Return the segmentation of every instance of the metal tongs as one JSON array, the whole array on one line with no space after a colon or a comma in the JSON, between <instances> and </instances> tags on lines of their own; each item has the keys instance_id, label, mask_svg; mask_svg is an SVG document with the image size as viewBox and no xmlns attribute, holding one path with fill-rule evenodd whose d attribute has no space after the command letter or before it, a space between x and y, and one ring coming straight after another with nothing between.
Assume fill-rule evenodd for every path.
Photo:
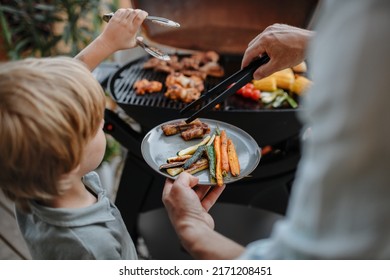
<instances>
[{"instance_id":1,"label":"metal tongs","mask_svg":"<svg viewBox=\"0 0 390 280\"><path fill-rule=\"evenodd\" d=\"M168 55L164 53L160 50L155 47L152 47L148 45L144 42L142 37L137 37L136 40L137 44L141 47L147 52L151 55L157 58L162 60L169 61L170 59L169 55ZM147 16L145 20L149 20L154 23L164 26L169 27L173 27L177 28L180 27L180 24L171 20L161 17L151 16ZM106 22L107 22L113 17L114 13L103 14L102 19Z\"/></svg>"},{"instance_id":2,"label":"metal tongs","mask_svg":"<svg viewBox=\"0 0 390 280\"><path fill-rule=\"evenodd\" d=\"M242 87L253 79L253 74L257 68L266 63L270 60L269 55L265 54L264 55L252 61L249 65L237 72L232 75L217 85L207 92L203 94L200 98L194 101L181 110L179 114L184 114L198 105L209 98L218 94L218 96L209 102L198 110L187 119L184 122L189 123L196 119L201 113L207 110L212 108L216 105L220 103L224 100L229 96L233 94Z\"/></svg>"}]
</instances>

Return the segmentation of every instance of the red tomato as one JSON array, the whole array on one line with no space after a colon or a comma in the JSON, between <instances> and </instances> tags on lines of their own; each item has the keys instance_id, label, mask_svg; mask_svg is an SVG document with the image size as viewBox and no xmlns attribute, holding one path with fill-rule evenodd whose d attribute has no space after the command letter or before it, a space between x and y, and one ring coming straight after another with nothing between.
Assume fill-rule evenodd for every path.
<instances>
[{"instance_id":1,"label":"red tomato","mask_svg":"<svg viewBox=\"0 0 390 280\"><path fill-rule=\"evenodd\" d=\"M261 98L261 94L260 90L255 89L251 91L253 92L252 93L251 98L256 101L257 101Z\"/></svg>"},{"instance_id":2,"label":"red tomato","mask_svg":"<svg viewBox=\"0 0 390 280\"><path fill-rule=\"evenodd\" d=\"M243 87L236 91L237 94L242 95L243 93L243 91L244 87Z\"/></svg>"},{"instance_id":3,"label":"red tomato","mask_svg":"<svg viewBox=\"0 0 390 280\"><path fill-rule=\"evenodd\" d=\"M251 89L254 89L254 84L251 83L247 83L244 87Z\"/></svg>"},{"instance_id":4,"label":"red tomato","mask_svg":"<svg viewBox=\"0 0 390 280\"><path fill-rule=\"evenodd\" d=\"M255 89L254 85L251 83L247 83L247 84L238 90L237 90L236 94L237 94L241 95L246 98L249 98L256 101L260 99L260 91ZM232 86L231 84L230 88Z\"/></svg>"},{"instance_id":5,"label":"red tomato","mask_svg":"<svg viewBox=\"0 0 390 280\"><path fill-rule=\"evenodd\" d=\"M247 98L251 98L252 94L252 90L249 88L244 88L243 91L242 96L243 94L243 97Z\"/></svg>"}]
</instances>

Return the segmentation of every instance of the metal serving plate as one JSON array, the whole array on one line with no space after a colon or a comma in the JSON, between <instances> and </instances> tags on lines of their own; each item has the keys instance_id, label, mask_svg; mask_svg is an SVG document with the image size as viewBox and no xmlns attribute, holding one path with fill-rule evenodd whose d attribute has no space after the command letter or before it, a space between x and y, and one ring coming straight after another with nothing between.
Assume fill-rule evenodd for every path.
<instances>
[{"instance_id":1,"label":"metal serving plate","mask_svg":"<svg viewBox=\"0 0 390 280\"><path fill-rule=\"evenodd\" d=\"M167 162L167 158L175 156L178 151L198 143L202 140L198 139L194 139L189 141L184 141L180 135L165 136L161 128L163 124L179 121L185 119L177 119L158 125L146 134L141 144L141 151L144 159L151 168L165 177L174 179L177 177L173 177L164 171L159 169L159 166ZM261 150L256 141L248 133L237 127L224 122L210 119L205 119L201 118L200 120L210 126L211 132L213 132L217 126L221 130L226 130L227 136L233 140L239 160L241 171L239 176L235 177L231 176L230 174L224 178L225 184L233 183L249 175L256 168L260 161L261 155ZM207 169L193 175L199 177L199 185L214 185L217 183L210 181L209 172Z\"/></svg>"}]
</instances>

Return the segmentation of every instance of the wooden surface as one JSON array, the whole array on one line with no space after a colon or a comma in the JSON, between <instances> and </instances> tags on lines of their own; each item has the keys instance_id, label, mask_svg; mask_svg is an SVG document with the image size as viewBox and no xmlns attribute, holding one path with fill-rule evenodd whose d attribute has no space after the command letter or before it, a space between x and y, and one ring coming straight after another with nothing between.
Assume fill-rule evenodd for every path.
<instances>
[{"instance_id":1,"label":"wooden surface","mask_svg":"<svg viewBox=\"0 0 390 280\"><path fill-rule=\"evenodd\" d=\"M16 260L31 259L29 252L25 243L19 231L14 214L14 208L13 203L8 200L0 190L0 260Z\"/></svg>"}]
</instances>

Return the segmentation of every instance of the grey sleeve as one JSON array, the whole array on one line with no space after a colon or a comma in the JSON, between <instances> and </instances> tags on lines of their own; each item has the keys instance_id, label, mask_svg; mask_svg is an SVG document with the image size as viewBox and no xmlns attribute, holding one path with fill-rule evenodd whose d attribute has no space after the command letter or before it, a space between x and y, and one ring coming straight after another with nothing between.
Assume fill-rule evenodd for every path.
<instances>
[{"instance_id":1,"label":"grey sleeve","mask_svg":"<svg viewBox=\"0 0 390 280\"><path fill-rule=\"evenodd\" d=\"M274 259L390 259L390 244L387 239L390 234L390 209L389 205L390 189L390 148L390 119L389 66L390 34L387 29L390 24L390 2L377 0L365 1L347 1L330 1L326 7L324 21L319 24L316 38L312 46L311 54L313 65L312 72L314 84L304 101L303 117L307 127L311 128L311 137L304 145L303 155L298 170L286 219L277 225L269 239L252 243L241 257L245 259L257 258Z\"/></svg>"}]
</instances>

